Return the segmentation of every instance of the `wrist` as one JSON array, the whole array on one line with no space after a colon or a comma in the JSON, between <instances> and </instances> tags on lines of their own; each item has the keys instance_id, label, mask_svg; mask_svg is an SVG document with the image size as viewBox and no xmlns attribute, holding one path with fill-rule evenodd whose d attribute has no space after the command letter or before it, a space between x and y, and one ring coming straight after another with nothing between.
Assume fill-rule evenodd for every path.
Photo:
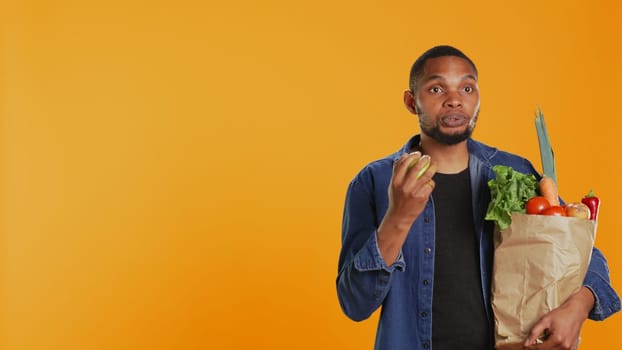
<instances>
[{"instance_id":1,"label":"wrist","mask_svg":"<svg viewBox=\"0 0 622 350\"><path fill-rule=\"evenodd\" d=\"M395 261L412 225L413 221L405 220L404 218L387 214L383 219L377 231L376 236L379 250L386 264L390 266Z\"/></svg>"},{"instance_id":2,"label":"wrist","mask_svg":"<svg viewBox=\"0 0 622 350\"><path fill-rule=\"evenodd\" d=\"M406 217L390 214L392 213L388 213L383 219L379 227L378 231L389 232L400 235L407 233L414 222L413 218Z\"/></svg>"},{"instance_id":3,"label":"wrist","mask_svg":"<svg viewBox=\"0 0 622 350\"><path fill-rule=\"evenodd\" d=\"M585 317L587 318L595 303L595 298L591 290L584 286L568 300L573 304L583 312L581 313L585 313Z\"/></svg>"}]
</instances>

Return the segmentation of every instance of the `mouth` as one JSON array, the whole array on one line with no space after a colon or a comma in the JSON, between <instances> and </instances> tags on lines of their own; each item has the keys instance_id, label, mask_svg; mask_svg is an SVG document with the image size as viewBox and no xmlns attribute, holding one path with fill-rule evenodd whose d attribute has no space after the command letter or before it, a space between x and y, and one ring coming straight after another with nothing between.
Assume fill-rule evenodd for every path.
<instances>
[{"instance_id":1,"label":"mouth","mask_svg":"<svg viewBox=\"0 0 622 350\"><path fill-rule=\"evenodd\" d=\"M440 118L440 119L442 126L453 128L462 126L468 124L469 120L469 119L466 115L460 114L453 114L449 115L446 115Z\"/></svg>"}]
</instances>

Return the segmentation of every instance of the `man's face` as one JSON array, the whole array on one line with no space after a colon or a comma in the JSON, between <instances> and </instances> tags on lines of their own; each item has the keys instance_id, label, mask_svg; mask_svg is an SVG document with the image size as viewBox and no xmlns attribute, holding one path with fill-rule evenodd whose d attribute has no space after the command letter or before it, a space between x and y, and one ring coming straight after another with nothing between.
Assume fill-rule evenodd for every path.
<instances>
[{"instance_id":1,"label":"man's face","mask_svg":"<svg viewBox=\"0 0 622 350\"><path fill-rule=\"evenodd\" d=\"M426 60L423 75L417 83L417 90L415 94L415 103L422 133L430 137L440 143L449 145L456 144L470 137L477 121L480 100L476 73L472 66L464 59L453 56L445 56Z\"/></svg>"}]
</instances>

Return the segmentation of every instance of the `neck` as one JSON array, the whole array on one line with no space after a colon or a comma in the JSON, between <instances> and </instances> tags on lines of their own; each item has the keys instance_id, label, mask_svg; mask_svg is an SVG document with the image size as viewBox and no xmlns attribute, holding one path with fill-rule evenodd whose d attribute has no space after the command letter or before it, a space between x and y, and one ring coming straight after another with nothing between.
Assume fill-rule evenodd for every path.
<instances>
[{"instance_id":1,"label":"neck","mask_svg":"<svg viewBox=\"0 0 622 350\"><path fill-rule=\"evenodd\" d=\"M422 134L419 148L423 154L428 154L435 165L438 173L453 174L460 172L468 167L469 156L466 140L454 145L448 145L439 143L435 140L427 136Z\"/></svg>"}]
</instances>

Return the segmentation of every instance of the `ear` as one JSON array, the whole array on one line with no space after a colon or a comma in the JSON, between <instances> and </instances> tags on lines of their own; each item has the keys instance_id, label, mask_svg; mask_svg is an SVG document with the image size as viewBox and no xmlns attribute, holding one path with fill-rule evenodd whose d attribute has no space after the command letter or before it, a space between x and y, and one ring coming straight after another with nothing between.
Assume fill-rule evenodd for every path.
<instances>
[{"instance_id":1,"label":"ear","mask_svg":"<svg viewBox=\"0 0 622 350\"><path fill-rule=\"evenodd\" d=\"M408 89L404 91L404 104L407 109L413 114L419 114L419 112L417 108L415 98L411 90Z\"/></svg>"}]
</instances>

